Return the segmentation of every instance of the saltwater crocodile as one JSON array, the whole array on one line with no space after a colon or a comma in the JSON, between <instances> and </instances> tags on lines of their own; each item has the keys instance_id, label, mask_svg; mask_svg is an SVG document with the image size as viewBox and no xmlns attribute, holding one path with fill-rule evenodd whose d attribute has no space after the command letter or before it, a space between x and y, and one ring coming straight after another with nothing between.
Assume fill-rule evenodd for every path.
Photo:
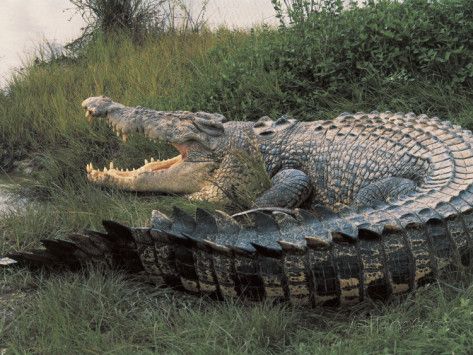
<instances>
[{"instance_id":1,"label":"saltwater crocodile","mask_svg":"<svg viewBox=\"0 0 473 355\"><path fill-rule=\"evenodd\" d=\"M271 299L309 305L353 304L367 298L382 299L404 294L450 270L463 268L468 263L473 241L473 137L471 132L445 121L411 113L344 113L332 120L305 122L283 117L275 121L265 117L255 122L232 122L217 114L181 112L163 112L140 108L129 108L102 96L83 101L88 119L103 118L126 140L129 134L138 133L173 144L180 152L180 156L164 161L153 161L134 171L123 171L113 166L100 171L87 164L88 179L93 182L127 189L183 193L194 199L203 199L228 205L249 187L256 198L247 202L252 209L231 216L219 211L210 213L198 208L194 217L176 208L172 218L154 210L150 227L132 228L110 221L104 221L105 233L87 231L64 240L44 240L45 249L10 255L13 259L26 264L77 267L90 260L100 261L135 272L143 272L156 283L223 298L238 297L254 300ZM271 180L271 187L256 181L253 164L241 164L239 151L252 158L264 168Z\"/></svg>"}]
</instances>

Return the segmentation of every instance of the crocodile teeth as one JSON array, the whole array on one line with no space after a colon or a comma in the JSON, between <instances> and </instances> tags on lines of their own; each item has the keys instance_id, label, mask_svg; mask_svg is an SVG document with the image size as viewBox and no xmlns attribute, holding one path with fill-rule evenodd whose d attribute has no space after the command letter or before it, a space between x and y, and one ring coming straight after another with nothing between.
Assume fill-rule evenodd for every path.
<instances>
[{"instance_id":1,"label":"crocodile teeth","mask_svg":"<svg viewBox=\"0 0 473 355\"><path fill-rule=\"evenodd\" d=\"M122 136L122 141L126 143L128 140L128 134L124 133Z\"/></svg>"},{"instance_id":2,"label":"crocodile teeth","mask_svg":"<svg viewBox=\"0 0 473 355\"><path fill-rule=\"evenodd\" d=\"M91 111L90 110L86 110L85 115L86 118L89 124L91 124L94 118Z\"/></svg>"},{"instance_id":3,"label":"crocodile teeth","mask_svg":"<svg viewBox=\"0 0 473 355\"><path fill-rule=\"evenodd\" d=\"M147 159L145 159L144 162L144 164L148 164L149 163Z\"/></svg>"},{"instance_id":4,"label":"crocodile teeth","mask_svg":"<svg viewBox=\"0 0 473 355\"><path fill-rule=\"evenodd\" d=\"M109 163L109 168L110 170L114 169L114 165L112 161Z\"/></svg>"},{"instance_id":5,"label":"crocodile teeth","mask_svg":"<svg viewBox=\"0 0 473 355\"><path fill-rule=\"evenodd\" d=\"M107 172L108 170L105 166L103 169L103 172Z\"/></svg>"},{"instance_id":6,"label":"crocodile teeth","mask_svg":"<svg viewBox=\"0 0 473 355\"><path fill-rule=\"evenodd\" d=\"M151 158L151 162L154 162L155 160L152 156Z\"/></svg>"},{"instance_id":7,"label":"crocodile teeth","mask_svg":"<svg viewBox=\"0 0 473 355\"><path fill-rule=\"evenodd\" d=\"M119 136L120 138L120 132L119 131L115 131L118 138Z\"/></svg>"}]
</instances>

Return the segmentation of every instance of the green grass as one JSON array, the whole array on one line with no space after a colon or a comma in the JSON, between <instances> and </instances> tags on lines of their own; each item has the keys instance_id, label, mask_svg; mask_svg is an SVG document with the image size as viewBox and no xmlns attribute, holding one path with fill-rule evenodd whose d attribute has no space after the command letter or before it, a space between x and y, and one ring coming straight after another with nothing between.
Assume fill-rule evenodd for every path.
<instances>
[{"instance_id":1,"label":"green grass","mask_svg":"<svg viewBox=\"0 0 473 355\"><path fill-rule=\"evenodd\" d=\"M136 47L127 36L118 36L113 40L107 41L102 38L84 50L78 59L60 60L29 67L22 75L16 76L9 88L10 93L6 96L0 95L0 134L2 145L16 155L27 153L38 153L39 159L54 153L54 160L67 159L73 170L80 163L81 168L87 163L86 156L90 159L122 148L107 130L87 127L80 104L83 99L101 93L112 97L116 100L132 105L142 104L168 110L184 107L180 93L192 76L193 71L192 60L199 60L218 39L212 34L190 35L166 36L157 41L150 40L140 47ZM136 144L142 144L140 139Z\"/></svg>"},{"instance_id":2,"label":"green grass","mask_svg":"<svg viewBox=\"0 0 473 355\"><path fill-rule=\"evenodd\" d=\"M24 183L22 191L32 201L25 209L0 216L0 256L10 251L38 247L40 239L60 237L83 228L101 229L101 219L112 219L132 225L145 225L153 208L168 212L174 204L191 211L197 206L181 197L128 193L94 187L86 181L84 167L89 161L100 167L112 159L120 166L139 166L149 156L166 157L173 153L169 149L132 136L126 145L100 124L88 126L79 104L87 96L105 94L120 102L163 110L201 110L222 112L232 119L253 119L266 114L275 116L288 112L304 119L333 117L343 111L375 110L412 111L438 115L473 129L473 99L468 74L463 82L458 82L459 65L470 56L467 41L464 52L453 55L454 65L430 62L414 70L420 72L431 65L442 74L432 77L418 76L395 67L392 73L380 72L392 68L381 65L379 71L362 75L346 63L341 72L344 76L332 87L322 87L314 78L327 76L322 70L339 63L338 55L349 58L366 55L380 43L386 44L386 55L392 60L391 42L375 41L363 53L343 40L346 34L354 32L362 19L371 26L379 16L385 16L396 35L404 36L416 22L416 12L408 11L406 21L396 22L399 6L384 5L330 19L332 41L320 41L326 34L311 23L308 28L278 31L257 28L251 32L219 31L148 38L138 47L126 36L118 36L110 40L99 39L85 48L75 59L60 59L29 67L12 81L7 95L0 95L0 151L18 158L33 158L37 172ZM11 353L236 353L467 353L473 347L473 290L469 275L423 288L403 302L384 305L364 304L352 310L310 310L264 304L219 303L145 285L110 270L89 270L81 274L48 275L21 269L2 270L0 274L0 350L6 348ZM437 9L425 8L417 15L427 29L426 37L448 38L458 25L449 18L463 19L457 8L464 0L454 0L438 27L446 37L438 37L428 20ZM425 1L410 0L408 6L425 6ZM310 81L306 70L315 68ZM292 46L299 46L305 50L297 53Z\"/></svg>"},{"instance_id":3,"label":"green grass","mask_svg":"<svg viewBox=\"0 0 473 355\"><path fill-rule=\"evenodd\" d=\"M417 294L401 303L363 305L354 310L307 310L265 303L248 305L237 302L218 302L186 295L133 282L114 272L90 270L87 274L74 274L31 276L23 270L3 272L2 278L15 286L3 291L0 300L2 307L0 322L0 348L4 347L13 353L133 353L194 353L198 354L281 353L320 354L365 353L467 353L473 345L472 297L473 288L456 283L455 288L435 284L421 290Z\"/></svg>"}]
</instances>

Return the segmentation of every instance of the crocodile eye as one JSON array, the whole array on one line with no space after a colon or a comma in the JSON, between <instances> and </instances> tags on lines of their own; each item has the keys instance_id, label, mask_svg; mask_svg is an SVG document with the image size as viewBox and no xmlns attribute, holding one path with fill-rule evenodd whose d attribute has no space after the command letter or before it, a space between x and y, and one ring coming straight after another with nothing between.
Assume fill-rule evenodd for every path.
<instances>
[{"instance_id":1,"label":"crocodile eye","mask_svg":"<svg viewBox=\"0 0 473 355\"><path fill-rule=\"evenodd\" d=\"M265 122L256 122L254 125L255 129L256 128L264 127L265 126Z\"/></svg>"},{"instance_id":2,"label":"crocodile eye","mask_svg":"<svg viewBox=\"0 0 473 355\"><path fill-rule=\"evenodd\" d=\"M274 134L274 131L272 130L265 130L267 131L263 131L258 134L261 136L268 136Z\"/></svg>"}]
</instances>

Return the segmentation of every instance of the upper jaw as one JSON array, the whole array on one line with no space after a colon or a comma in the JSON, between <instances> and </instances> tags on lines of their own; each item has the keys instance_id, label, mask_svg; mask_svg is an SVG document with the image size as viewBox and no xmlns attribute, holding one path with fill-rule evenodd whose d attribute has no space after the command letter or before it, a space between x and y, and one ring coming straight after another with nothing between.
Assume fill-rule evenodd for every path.
<instances>
[{"instance_id":1,"label":"upper jaw","mask_svg":"<svg viewBox=\"0 0 473 355\"><path fill-rule=\"evenodd\" d=\"M81 105L85 110L85 116L88 122L91 123L97 118L103 118L111 129L125 142L128 140L128 137L131 132L131 128L137 119L130 115L125 115L130 109L123 105L115 102L109 98L104 96L98 96L96 97L90 97L84 100ZM135 129L135 131L140 131L139 129Z\"/></svg>"},{"instance_id":2,"label":"upper jaw","mask_svg":"<svg viewBox=\"0 0 473 355\"><path fill-rule=\"evenodd\" d=\"M95 97L90 97L84 100L81 104L82 108L86 109L86 117L90 124L94 118L99 117L106 117L112 110L117 109L122 109L126 107L121 104L117 103L113 101L109 98L105 96L99 96Z\"/></svg>"}]
</instances>

